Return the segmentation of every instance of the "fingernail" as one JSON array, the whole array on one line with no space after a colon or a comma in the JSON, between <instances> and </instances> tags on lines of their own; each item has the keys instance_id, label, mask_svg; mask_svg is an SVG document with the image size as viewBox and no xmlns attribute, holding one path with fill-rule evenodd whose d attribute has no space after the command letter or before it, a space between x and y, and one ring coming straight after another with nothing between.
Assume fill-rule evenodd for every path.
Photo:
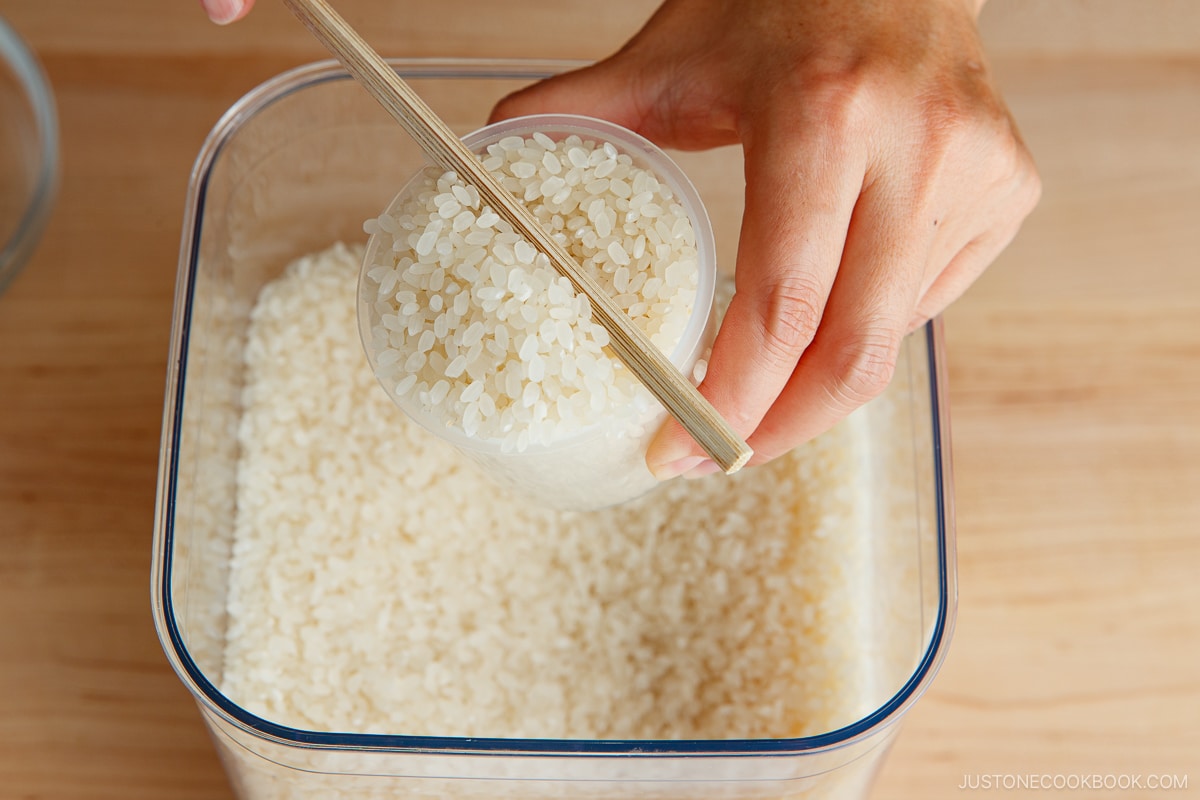
<instances>
[{"instance_id":1,"label":"fingernail","mask_svg":"<svg viewBox=\"0 0 1200 800\"><path fill-rule=\"evenodd\" d=\"M710 459L703 459L701 462L690 470L682 474L683 479L688 480L693 480L715 474L722 471L720 467L715 462Z\"/></svg>"},{"instance_id":2,"label":"fingernail","mask_svg":"<svg viewBox=\"0 0 1200 800\"><path fill-rule=\"evenodd\" d=\"M237 19L243 10L244 5L243 0L202 0L202 4L206 12L214 23L221 25L226 25Z\"/></svg>"},{"instance_id":3,"label":"fingernail","mask_svg":"<svg viewBox=\"0 0 1200 800\"><path fill-rule=\"evenodd\" d=\"M708 459L703 456L687 456L664 464L652 465L650 469L656 479L660 481L665 481L690 471Z\"/></svg>"}]
</instances>

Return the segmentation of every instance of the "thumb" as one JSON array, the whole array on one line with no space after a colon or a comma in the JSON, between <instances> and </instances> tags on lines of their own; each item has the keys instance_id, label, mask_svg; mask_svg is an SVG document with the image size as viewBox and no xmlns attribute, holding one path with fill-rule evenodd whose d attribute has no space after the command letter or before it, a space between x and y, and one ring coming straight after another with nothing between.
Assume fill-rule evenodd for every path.
<instances>
[{"instance_id":1,"label":"thumb","mask_svg":"<svg viewBox=\"0 0 1200 800\"><path fill-rule=\"evenodd\" d=\"M647 132L642 130L645 115L633 89L635 83L621 66L611 60L605 60L594 65L557 75L510 94L499 101L493 109L488 120L489 124L513 117L550 113L574 114L604 119L632 130L650 138Z\"/></svg>"}]
</instances>

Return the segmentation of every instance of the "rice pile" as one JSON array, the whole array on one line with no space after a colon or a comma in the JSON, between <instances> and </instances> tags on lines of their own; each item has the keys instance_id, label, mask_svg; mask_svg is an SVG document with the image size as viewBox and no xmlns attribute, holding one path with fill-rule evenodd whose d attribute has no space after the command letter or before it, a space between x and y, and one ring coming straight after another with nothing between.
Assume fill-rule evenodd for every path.
<instances>
[{"instance_id":1,"label":"rice pile","mask_svg":"<svg viewBox=\"0 0 1200 800\"><path fill-rule=\"evenodd\" d=\"M416 406L443 424L473 439L498 442L502 452L512 453L566 439L599 421L627 417L631 402L643 411L650 407L650 395L627 369L605 353L609 334L592 316L589 301L549 265L548 259L488 206L454 173L429 168L399 205L363 226L375 239L362 291L370 312L368 343L380 381L404 407ZM487 147L482 164L525 205L663 352L672 354L692 316L698 286L696 237L692 222L667 183L612 146L572 134L558 143L539 131L529 137L508 136Z\"/></svg>"},{"instance_id":2,"label":"rice pile","mask_svg":"<svg viewBox=\"0 0 1200 800\"><path fill-rule=\"evenodd\" d=\"M295 262L260 294L248 333L235 536L232 554L222 691L249 710L276 722L304 729L423 735L582 738L752 738L820 733L856 718L879 700L865 689L856 618L880 574L868 575L879 540L861 509L865 494L857 470L866 458L853 424L844 426L767 466L693 482L674 481L629 504L590 513L556 512L520 500L491 483L449 445L415 425L380 392L357 340L354 298L359 252L340 246Z\"/></svg>"}]
</instances>

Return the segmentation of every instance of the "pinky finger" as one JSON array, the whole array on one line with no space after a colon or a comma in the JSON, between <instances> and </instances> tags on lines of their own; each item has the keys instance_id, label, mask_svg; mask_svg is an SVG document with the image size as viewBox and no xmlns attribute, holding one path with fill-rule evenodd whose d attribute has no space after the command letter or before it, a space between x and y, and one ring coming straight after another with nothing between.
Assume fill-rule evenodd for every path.
<instances>
[{"instance_id":1,"label":"pinky finger","mask_svg":"<svg viewBox=\"0 0 1200 800\"><path fill-rule=\"evenodd\" d=\"M959 298L1009 244L1015 236L1019 225L1011 229L986 233L972 240L955 255L928 288L918 302L908 326L909 332L916 329L943 311L954 301Z\"/></svg>"}]
</instances>

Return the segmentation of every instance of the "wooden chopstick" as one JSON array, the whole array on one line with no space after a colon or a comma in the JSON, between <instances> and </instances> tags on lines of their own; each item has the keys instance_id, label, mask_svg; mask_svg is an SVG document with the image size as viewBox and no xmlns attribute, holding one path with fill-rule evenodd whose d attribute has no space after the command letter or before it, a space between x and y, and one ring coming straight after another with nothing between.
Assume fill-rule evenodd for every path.
<instances>
[{"instance_id":1,"label":"wooden chopstick","mask_svg":"<svg viewBox=\"0 0 1200 800\"><path fill-rule=\"evenodd\" d=\"M455 173L477 189L482 200L530 241L573 286L588 297L594 314L609 334L612 350L723 471L731 474L745 465L753 454L749 446L608 295L542 227L520 201L502 187L454 133L325 0L283 0L288 7L362 85L391 114L436 164Z\"/></svg>"}]
</instances>

